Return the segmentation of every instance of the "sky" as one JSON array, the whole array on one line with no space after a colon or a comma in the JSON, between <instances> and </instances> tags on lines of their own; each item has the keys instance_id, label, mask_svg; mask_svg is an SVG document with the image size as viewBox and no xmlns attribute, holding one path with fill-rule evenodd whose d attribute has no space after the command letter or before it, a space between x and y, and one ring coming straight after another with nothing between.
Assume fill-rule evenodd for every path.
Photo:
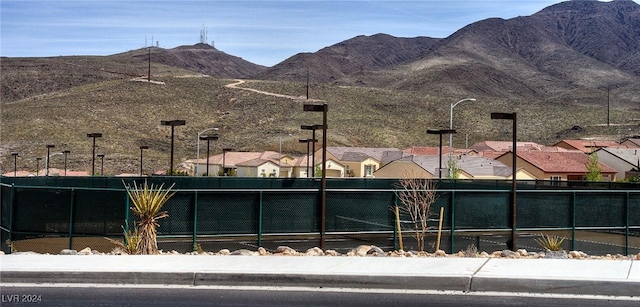
<instances>
[{"instance_id":1,"label":"sky","mask_svg":"<svg viewBox=\"0 0 640 307\"><path fill-rule=\"evenodd\" d=\"M167 48L199 43L201 31L207 29L207 42L222 51L259 65L272 66L298 53L313 52L356 36L383 33L399 37L427 36L437 38L447 37L468 24L488 18L497 17L506 19L531 15L548 6L561 2L557 0L415 0L411 1L373 0L264 0L260 1L230 0L169 1L165 0L49 0L45 1L27 0L0 0L0 55L11 57L37 57L79 55L111 55L152 45Z\"/></svg>"}]
</instances>

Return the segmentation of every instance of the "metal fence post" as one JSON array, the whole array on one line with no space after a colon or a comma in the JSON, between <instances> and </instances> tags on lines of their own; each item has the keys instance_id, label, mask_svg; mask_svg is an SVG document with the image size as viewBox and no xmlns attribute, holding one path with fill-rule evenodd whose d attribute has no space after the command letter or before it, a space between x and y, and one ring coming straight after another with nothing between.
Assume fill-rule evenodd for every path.
<instances>
[{"instance_id":1,"label":"metal fence post","mask_svg":"<svg viewBox=\"0 0 640 307\"><path fill-rule=\"evenodd\" d=\"M258 234L258 244L257 244L260 248L262 245L262 233L263 213L263 193L262 189L259 193L259 203L258 222L258 230L257 228Z\"/></svg>"},{"instance_id":2,"label":"metal fence post","mask_svg":"<svg viewBox=\"0 0 640 307\"><path fill-rule=\"evenodd\" d=\"M630 198L629 191L626 192L625 214L625 255L629 255L629 240L630 228L629 230L630 224L630 217L629 219L630 211Z\"/></svg>"},{"instance_id":3,"label":"metal fence post","mask_svg":"<svg viewBox=\"0 0 640 307\"><path fill-rule=\"evenodd\" d=\"M394 214L394 219L395 221L393 222L394 228L394 250L397 251L399 246L398 245L398 225L397 216L398 215ZM393 200L394 208L396 208L398 207L397 202L397 196L394 192L394 198Z\"/></svg>"},{"instance_id":4,"label":"metal fence post","mask_svg":"<svg viewBox=\"0 0 640 307\"><path fill-rule=\"evenodd\" d=\"M69 217L68 223L69 235L69 247L68 247L71 251L73 244L72 246L73 236L73 216L74 202L75 190L73 187L71 190L70 202Z\"/></svg>"},{"instance_id":5,"label":"metal fence post","mask_svg":"<svg viewBox=\"0 0 640 307\"><path fill-rule=\"evenodd\" d=\"M455 237L455 191L451 191L451 234L450 232L451 241L450 248L451 246L450 252L451 254L455 253L454 241Z\"/></svg>"},{"instance_id":6,"label":"metal fence post","mask_svg":"<svg viewBox=\"0 0 640 307\"><path fill-rule=\"evenodd\" d=\"M8 227L9 231L9 241L11 244L9 247L8 253L12 253L12 249L11 247L13 243L13 236L12 238L13 230L13 219L14 205L15 199L14 195L15 185L13 182L11 185L10 193L9 216L9 223Z\"/></svg>"},{"instance_id":7,"label":"metal fence post","mask_svg":"<svg viewBox=\"0 0 640 307\"><path fill-rule=\"evenodd\" d=\"M571 214L572 218L572 233L571 246L571 250L576 250L575 244L576 240L576 193L577 192L573 191L572 196L572 210Z\"/></svg>"},{"instance_id":8,"label":"metal fence post","mask_svg":"<svg viewBox=\"0 0 640 307\"><path fill-rule=\"evenodd\" d=\"M194 191L194 208L193 227L193 231L192 244L194 251L196 250L197 238L197 232L198 204L198 190Z\"/></svg>"}]
</instances>

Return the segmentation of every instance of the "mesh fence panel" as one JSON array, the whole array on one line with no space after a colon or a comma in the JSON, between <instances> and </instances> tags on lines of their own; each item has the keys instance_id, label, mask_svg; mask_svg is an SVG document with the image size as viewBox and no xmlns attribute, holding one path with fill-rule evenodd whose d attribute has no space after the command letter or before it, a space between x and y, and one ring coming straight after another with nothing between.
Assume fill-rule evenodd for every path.
<instances>
[{"instance_id":1,"label":"mesh fence panel","mask_svg":"<svg viewBox=\"0 0 640 307\"><path fill-rule=\"evenodd\" d=\"M509 193L491 192L465 192L461 191L455 193L455 229L493 229L491 228L501 229L508 228L510 224L509 203Z\"/></svg>"},{"instance_id":2,"label":"mesh fence panel","mask_svg":"<svg viewBox=\"0 0 640 307\"><path fill-rule=\"evenodd\" d=\"M517 196L517 224L518 228L548 228L552 227L557 228L568 227L572 227L572 199L573 197L571 193L533 193L519 192Z\"/></svg>"},{"instance_id":3,"label":"mesh fence panel","mask_svg":"<svg viewBox=\"0 0 640 307\"><path fill-rule=\"evenodd\" d=\"M198 192L198 204L197 229L198 235L244 234L250 234L257 233L256 225L258 220L259 198L259 193L255 192L210 192Z\"/></svg>"},{"instance_id":4,"label":"mesh fence panel","mask_svg":"<svg viewBox=\"0 0 640 307\"><path fill-rule=\"evenodd\" d=\"M625 208L626 196L620 193L594 193L576 193L576 213L576 227L616 227L614 226L624 227L626 223L625 212Z\"/></svg>"},{"instance_id":5,"label":"mesh fence panel","mask_svg":"<svg viewBox=\"0 0 640 307\"><path fill-rule=\"evenodd\" d=\"M327 194L326 223L326 230L338 232L379 231L390 231L394 229L394 224L395 216L393 211L394 195L388 192L332 192Z\"/></svg>"},{"instance_id":6,"label":"mesh fence panel","mask_svg":"<svg viewBox=\"0 0 640 307\"><path fill-rule=\"evenodd\" d=\"M302 233L315 232L319 231L318 216L318 192L268 192L264 191L262 200L263 206L262 230L264 234L273 233Z\"/></svg>"},{"instance_id":7,"label":"mesh fence panel","mask_svg":"<svg viewBox=\"0 0 640 307\"><path fill-rule=\"evenodd\" d=\"M69 219L72 197L72 190L46 189L14 188L13 225L13 231L20 232L49 233L69 233Z\"/></svg>"}]
</instances>

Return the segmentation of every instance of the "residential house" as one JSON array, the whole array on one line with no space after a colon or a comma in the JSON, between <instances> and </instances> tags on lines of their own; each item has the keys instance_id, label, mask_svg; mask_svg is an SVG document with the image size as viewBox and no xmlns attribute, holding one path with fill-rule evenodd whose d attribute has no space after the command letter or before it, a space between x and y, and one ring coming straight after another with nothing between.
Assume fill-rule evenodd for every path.
<instances>
[{"instance_id":1,"label":"residential house","mask_svg":"<svg viewBox=\"0 0 640 307\"><path fill-rule=\"evenodd\" d=\"M523 168L531 174L537 179L561 181L562 180L583 180L588 171L586 165L588 159L588 155L579 151L546 151L530 150L528 151L518 151L516 155L516 164L518 168ZM599 163L604 181L611 181L615 180L617 171L603 163ZM509 166L512 166L512 152L506 152L495 159Z\"/></svg>"},{"instance_id":2,"label":"residential house","mask_svg":"<svg viewBox=\"0 0 640 307\"><path fill-rule=\"evenodd\" d=\"M401 158L405 154L397 148L376 148L354 147L327 147L327 160L333 160L334 162L344 166L344 175L350 177L373 177L373 173L383 165L391 161ZM322 148L316 151L316 164L321 163L322 155Z\"/></svg>"},{"instance_id":3,"label":"residential house","mask_svg":"<svg viewBox=\"0 0 640 307\"><path fill-rule=\"evenodd\" d=\"M230 171L236 171L236 164L256 159L268 160L277 165L280 154L274 151L252 152L230 151L211 156L207 158L198 160L194 159L185 162L195 174L197 164L197 175L202 176L217 176L222 173L227 173ZM207 175L207 164L209 171Z\"/></svg>"},{"instance_id":4,"label":"residential house","mask_svg":"<svg viewBox=\"0 0 640 307\"><path fill-rule=\"evenodd\" d=\"M410 155L439 155L440 147L420 147L412 146L412 147L404 149L403 152ZM474 155L478 155L478 152L476 150L468 148L469 149L460 149L454 148L451 154L455 156L465 155L469 156ZM449 147L442 147L442 154L449 154Z\"/></svg>"},{"instance_id":5,"label":"residential house","mask_svg":"<svg viewBox=\"0 0 640 307\"><path fill-rule=\"evenodd\" d=\"M513 145L513 141L484 141L473 144L469 148L474 150L479 153L485 151L502 152L506 152L512 150ZM516 142L516 151L533 150L531 149L537 150L546 146L533 142Z\"/></svg>"},{"instance_id":6,"label":"residential house","mask_svg":"<svg viewBox=\"0 0 640 307\"><path fill-rule=\"evenodd\" d=\"M441 161L438 156L411 155L400 159L389 162L374 173L376 178L401 178L408 175L420 178L439 178L438 170ZM456 156L456 167L459 169L458 174L458 179L491 179L498 180L511 178L512 168L499 161L482 157L472 156ZM535 179L532 174L523 169L518 169L516 175L519 180L528 180ZM443 165L442 178L447 178L447 167L445 164L448 159L448 155L443 155L442 160Z\"/></svg>"},{"instance_id":7,"label":"residential house","mask_svg":"<svg viewBox=\"0 0 640 307\"><path fill-rule=\"evenodd\" d=\"M584 153L590 153L595 151L601 148L614 147L618 147L621 145L614 141L604 141L594 140L579 139L575 140L563 140L553 145L554 146L564 148L570 150L576 150L580 151Z\"/></svg>"},{"instance_id":8,"label":"residential house","mask_svg":"<svg viewBox=\"0 0 640 307\"><path fill-rule=\"evenodd\" d=\"M611 167L617 171L616 178L621 179L626 178L626 173L634 169L640 170L640 148L600 148L596 152L599 161Z\"/></svg>"},{"instance_id":9,"label":"residential house","mask_svg":"<svg viewBox=\"0 0 640 307\"><path fill-rule=\"evenodd\" d=\"M275 163L271 160L267 159L257 158L251 160L235 163L236 171L236 176L241 177L277 177L280 167Z\"/></svg>"}]
</instances>

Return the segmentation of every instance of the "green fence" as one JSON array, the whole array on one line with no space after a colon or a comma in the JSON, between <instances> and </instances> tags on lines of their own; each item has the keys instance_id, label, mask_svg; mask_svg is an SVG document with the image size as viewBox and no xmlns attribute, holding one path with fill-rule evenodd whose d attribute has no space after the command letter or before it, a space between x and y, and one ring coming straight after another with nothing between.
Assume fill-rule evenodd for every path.
<instances>
[{"instance_id":1,"label":"green fence","mask_svg":"<svg viewBox=\"0 0 640 307\"><path fill-rule=\"evenodd\" d=\"M260 246L273 250L279 245L289 245L297 249L304 249L319 245L320 207L319 181L312 179L266 179L154 177L147 179L154 183L176 184L176 193L164 207L170 216L160 221L159 248L167 250L189 251L197 244L206 250L215 251L221 248L237 249ZM2 248L5 252L31 250L42 252L57 253L63 248L80 249L87 247L107 252L113 247L103 237L121 239L123 228L134 224L122 179L101 177L85 178L3 178L1 188L1 224ZM551 233L567 237L565 248L595 254L635 254L640 252L640 191L637 185L621 185L611 189L568 189L568 184L557 188L537 181L519 183L517 197L517 247L532 250L540 249L534 240L539 233ZM430 225L436 227L439 209L444 207L442 249L452 252L463 250L472 244L488 252L504 249L511 233L510 198L510 181L474 181L456 180L440 182L437 188L439 197L432 209L434 215ZM397 201L393 188L394 180L368 179L341 180L327 181L326 216L326 249L349 249L361 244L374 244L389 249L399 247L393 208ZM404 232L405 250L415 248L415 242ZM436 236L434 228L428 239L433 245ZM127 178L125 182L142 182L142 178Z\"/></svg>"}]
</instances>

